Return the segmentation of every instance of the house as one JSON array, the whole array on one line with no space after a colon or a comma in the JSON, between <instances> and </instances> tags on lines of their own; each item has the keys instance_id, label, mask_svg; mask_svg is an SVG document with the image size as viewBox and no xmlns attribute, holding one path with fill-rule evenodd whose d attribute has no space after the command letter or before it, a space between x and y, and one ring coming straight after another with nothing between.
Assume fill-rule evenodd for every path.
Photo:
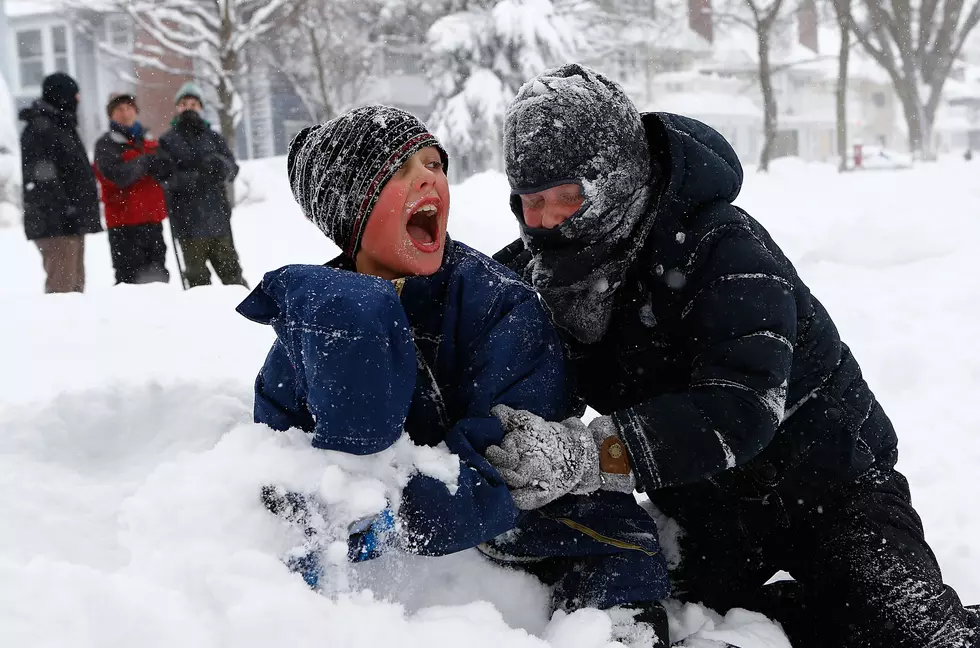
<instances>
[{"instance_id":1,"label":"house","mask_svg":"<svg viewBox=\"0 0 980 648\"><path fill-rule=\"evenodd\" d=\"M933 130L935 149L937 153L963 153L968 150L973 151L980 151L980 66L958 61L944 87L944 102L937 111Z\"/></svg>"},{"instance_id":2,"label":"house","mask_svg":"<svg viewBox=\"0 0 980 648\"><path fill-rule=\"evenodd\" d=\"M16 108L26 107L41 95L41 83L46 76L56 71L67 72L78 81L82 98L79 108L79 130L84 142L90 147L107 126L104 105L112 92L135 92L135 69L123 60L109 57L99 47L99 43L109 43L120 49L132 48L133 34L129 21L122 17L98 11L88 11L79 17L85 24L84 30L74 28L68 17L53 0L2 0L5 20L1 65Z\"/></svg>"},{"instance_id":3,"label":"house","mask_svg":"<svg viewBox=\"0 0 980 648\"><path fill-rule=\"evenodd\" d=\"M290 79L281 71L268 64L267 60L253 52L250 57L251 73L245 83L246 105L239 131L239 145L245 142L246 151L242 151L242 157L264 157L286 154L290 140L301 129L314 123L316 118L304 104ZM423 73L423 49L417 43L413 46L391 46L380 52L372 64L372 72L357 97L351 99L354 104L381 103L404 109L424 120L430 117L434 103L434 91Z\"/></svg>"},{"instance_id":4,"label":"house","mask_svg":"<svg viewBox=\"0 0 980 648\"><path fill-rule=\"evenodd\" d=\"M751 92L745 81L704 70L667 73L654 78L650 84L652 97L647 104L639 103L640 110L651 110L671 112L694 118L715 128L729 141L741 160L748 162L756 162L761 152L763 116L761 108L752 100Z\"/></svg>"},{"instance_id":5,"label":"house","mask_svg":"<svg viewBox=\"0 0 980 648\"><path fill-rule=\"evenodd\" d=\"M624 29L623 48L592 63L621 84L641 110L662 110L691 116L713 126L727 138L744 163L756 163L762 150L764 105L759 82L757 43L753 32L736 27L716 27L714 43L709 43L684 25L675 24L674 30L655 39ZM771 54L773 90L778 112L778 128L774 156L795 156L814 161L835 161L837 156L836 92L838 36L832 28L818 32L823 49L834 54L817 54L799 45L796 28L786 28L775 40ZM848 143L860 142L899 147L906 137L899 126L902 111L887 76L866 56L854 51L848 70Z\"/></svg>"}]
</instances>

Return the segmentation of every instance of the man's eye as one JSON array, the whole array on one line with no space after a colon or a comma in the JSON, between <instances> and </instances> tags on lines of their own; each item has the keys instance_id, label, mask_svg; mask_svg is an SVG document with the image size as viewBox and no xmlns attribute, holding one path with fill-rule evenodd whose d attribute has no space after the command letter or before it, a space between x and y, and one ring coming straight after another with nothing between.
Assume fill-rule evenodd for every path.
<instances>
[{"instance_id":1,"label":"man's eye","mask_svg":"<svg viewBox=\"0 0 980 648\"><path fill-rule=\"evenodd\" d=\"M443 164L441 160L433 160L435 161L430 161L426 166L431 169L436 170L434 169L439 169L443 167Z\"/></svg>"}]
</instances>

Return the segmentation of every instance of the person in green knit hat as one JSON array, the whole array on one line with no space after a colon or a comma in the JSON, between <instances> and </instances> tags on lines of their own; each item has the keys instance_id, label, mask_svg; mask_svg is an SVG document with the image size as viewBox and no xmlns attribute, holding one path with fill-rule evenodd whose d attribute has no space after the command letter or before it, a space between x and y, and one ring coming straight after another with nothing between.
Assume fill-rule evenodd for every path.
<instances>
[{"instance_id":1,"label":"person in green knit hat","mask_svg":"<svg viewBox=\"0 0 980 648\"><path fill-rule=\"evenodd\" d=\"M168 131L160 137L160 146L176 162L176 169L166 188L170 216L184 261L184 278L188 288L212 283L208 262L224 284L246 285L232 235L231 222L232 209L226 188L235 178L239 170L232 153L222 136L210 127L210 123L203 118L203 94L199 86L192 82L182 84L175 97L176 114Z\"/></svg>"}]
</instances>

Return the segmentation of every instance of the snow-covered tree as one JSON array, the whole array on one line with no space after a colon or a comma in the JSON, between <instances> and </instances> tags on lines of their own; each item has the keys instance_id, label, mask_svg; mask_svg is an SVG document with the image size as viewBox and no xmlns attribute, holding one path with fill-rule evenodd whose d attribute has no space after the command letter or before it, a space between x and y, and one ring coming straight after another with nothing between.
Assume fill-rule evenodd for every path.
<instances>
[{"instance_id":1,"label":"snow-covered tree","mask_svg":"<svg viewBox=\"0 0 980 648\"><path fill-rule=\"evenodd\" d=\"M526 80L553 65L573 60L585 50L587 24L572 3L548 0L456 0L452 12L436 21L428 31L429 48L427 69L436 94L436 103L430 124L437 135L451 147L454 155L453 168L460 178L491 168L501 168L501 143L505 110L518 89Z\"/></svg>"},{"instance_id":2,"label":"snow-covered tree","mask_svg":"<svg viewBox=\"0 0 980 648\"><path fill-rule=\"evenodd\" d=\"M376 68L379 57L385 56L384 22L378 22L390 0L304 0L303 11L296 12L262 43L268 60L289 79L313 120L318 121L329 119L358 104Z\"/></svg>"},{"instance_id":3,"label":"snow-covered tree","mask_svg":"<svg viewBox=\"0 0 980 648\"><path fill-rule=\"evenodd\" d=\"M855 7L851 23L856 37L863 47L888 73L903 108L908 129L910 149L928 159L933 156L933 124L942 99L942 92L955 60L960 56L967 38L980 21L980 0L860 0Z\"/></svg>"},{"instance_id":4,"label":"snow-covered tree","mask_svg":"<svg viewBox=\"0 0 980 648\"><path fill-rule=\"evenodd\" d=\"M240 85L246 72L244 66L246 50L254 46L292 11L298 10L304 0L111 0L119 10L129 14L141 30L154 41L131 55L140 65L178 73L192 73L214 92L221 133L234 151L235 127L243 108ZM187 61L187 69L176 69L164 63L159 55L165 51Z\"/></svg>"}]
</instances>

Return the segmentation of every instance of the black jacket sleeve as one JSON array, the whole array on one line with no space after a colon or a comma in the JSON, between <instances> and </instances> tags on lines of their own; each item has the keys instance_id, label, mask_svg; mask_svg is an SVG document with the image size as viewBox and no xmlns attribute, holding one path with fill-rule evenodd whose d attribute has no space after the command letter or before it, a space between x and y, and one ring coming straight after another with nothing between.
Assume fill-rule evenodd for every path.
<instances>
[{"instance_id":1,"label":"black jacket sleeve","mask_svg":"<svg viewBox=\"0 0 980 648\"><path fill-rule=\"evenodd\" d=\"M165 188L172 192L190 191L196 185L199 168L201 162L200 155L195 151L182 139L180 135L171 130L160 137L158 155L162 154L170 159L173 164L173 170L164 183Z\"/></svg>"},{"instance_id":2,"label":"black jacket sleeve","mask_svg":"<svg viewBox=\"0 0 980 648\"><path fill-rule=\"evenodd\" d=\"M778 261L751 231L738 229L716 242L698 276L691 278L690 297L680 314L685 333L695 350L687 389L661 395L613 414L629 453L639 486L646 490L692 483L741 465L755 457L770 443L784 415L787 388L797 333L797 310L792 283Z\"/></svg>"},{"instance_id":3,"label":"black jacket sleeve","mask_svg":"<svg viewBox=\"0 0 980 648\"><path fill-rule=\"evenodd\" d=\"M224 172L219 177L224 181L232 181L238 176L239 168L230 149L222 136L217 133L212 131L213 135L213 140L216 151L214 155L221 163L224 168Z\"/></svg>"},{"instance_id":4,"label":"black jacket sleeve","mask_svg":"<svg viewBox=\"0 0 980 648\"><path fill-rule=\"evenodd\" d=\"M129 187L148 174L148 157L144 155L129 161L122 161L123 147L108 137L103 137L97 142L95 152L95 163L101 174L118 187L123 188Z\"/></svg>"},{"instance_id":5,"label":"black jacket sleeve","mask_svg":"<svg viewBox=\"0 0 980 648\"><path fill-rule=\"evenodd\" d=\"M56 133L56 128L50 120L37 119L28 123L21 135L22 160L22 173L25 208L33 207L35 212L53 223L64 219L69 202L63 180L64 173L59 160L62 155Z\"/></svg>"}]
</instances>

